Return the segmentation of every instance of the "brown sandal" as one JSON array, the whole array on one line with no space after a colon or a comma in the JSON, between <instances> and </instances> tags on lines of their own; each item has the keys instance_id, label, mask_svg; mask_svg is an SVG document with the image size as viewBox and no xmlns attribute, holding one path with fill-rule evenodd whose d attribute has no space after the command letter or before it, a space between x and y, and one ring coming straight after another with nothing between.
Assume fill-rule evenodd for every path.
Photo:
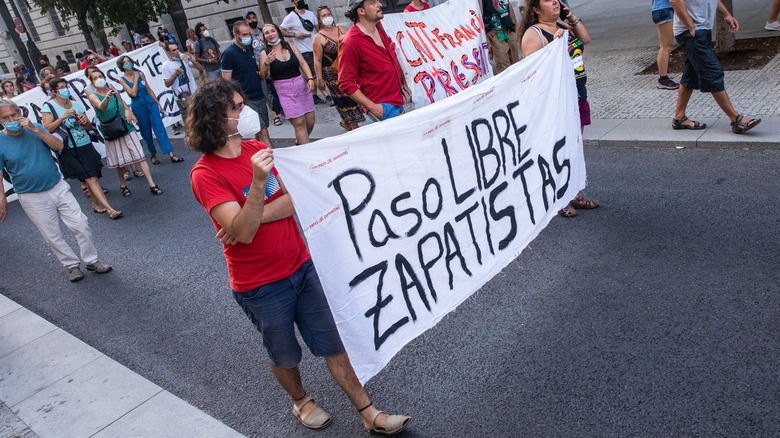
<instances>
[{"instance_id":1,"label":"brown sandal","mask_svg":"<svg viewBox=\"0 0 780 438\"><path fill-rule=\"evenodd\" d=\"M574 217L578 214L575 208L570 204L557 212L560 216L569 218Z\"/></svg>"}]
</instances>

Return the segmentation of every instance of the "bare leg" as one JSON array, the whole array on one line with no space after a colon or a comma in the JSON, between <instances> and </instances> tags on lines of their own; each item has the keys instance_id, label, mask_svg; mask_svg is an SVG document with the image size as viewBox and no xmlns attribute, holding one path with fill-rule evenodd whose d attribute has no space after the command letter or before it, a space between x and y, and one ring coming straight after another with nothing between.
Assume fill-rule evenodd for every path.
<instances>
[{"instance_id":1,"label":"bare leg","mask_svg":"<svg viewBox=\"0 0 780 438\"><path fill-rule=\"evenodd\" d=\"M674 37L673 36L673 22L669 22L663 23L657 26L659 41L659 50L657 56L657 62L659 74L662 77L667 76L670 51Z\"/></svg>"},{"instance_id":2,"label":"bare leg","mask_svg":"<svg viewBox=\"0 0 780 438\"><path fill-rule=\"evenodd\" d=\"M683 118L685 116L686 108L693 91L694 90L681 84L678 91L678 96L674 118L678 120ZM687 120L685 124L693 126L693 122L687 123Z\"/></svg>"},{"instance_id":3,"label":"bare leg","mask_svg":"<svg viewBox=\"0 0 780 438\"><path fill-rule=\"evenodd\" d=\"M338 355L325 358L329 369L334 378L348 397L356 409L361 409L372 403L365 389L360 383L349 360L347 353L343 353ZM371 417L377 409L374 405L360 412L364 425L367 429L371 427ZM385 427L387 418L387 414L380 414L375 421L376 426L381 427Z\"/></svg>"},{"instance_id":4,"label":"bare leg","mask_svg":"<svg viewBox=\"0 0 780 438\"><path fill-rule=\"evenodd\" d=\"M274 148L273 147L267 127L261 129L261 131L256 134L255 135L255 139L263 143L270 148Z\"/></svg>"},{"instance_id":5,"label":"bare leg","mask_svg":"<svg viewBox=\"0 0 780 438\"><path fill-rule=\"evenodd\" d=\"M309 143L309 139L308 130L305 118L305 116L299 116L299 117L288 119L290 121L294 128L296 140L298 145Z\"/></svg>"},{"instance_id":6,"label":"bare leg","mask_svg":"<svg viewBox=\"0 0 780 438\"><path fill-rule=\"evenodd\" d=\"M147 162L144 160L138 163L140 166L145 175L145 177L150 187L156 186L155 185L154 181L151 175L150 169Z\"/></svg>"},{"instance_id":7,"label":"bare leg","mask_svg":"<svg viewBox=\"0 0 780 438\"><path fill-rule=\"evenodd\" d=\"M93 201L93 207L96 207L96 200L105 207L108 211L109 215L113 214L116 210L111 207L103 193L102 189L99 184L96 177L86 179L86 182L91 192Z\"/></svg>"},{"instance_id":8,"label":"bare leg","mask_svg":"<svg viewBox=\"0 0 780 438\"><path fill-rule=\"evenodd\" d=\"M312 131L315 124L315 113L313 110L312 112L306 113L304 116L306 124L307 129L307 133L310 137Z\"/></svg>"},{"instance_id":9,"label":"bare leg","mask_svg":"<svg viewBox=\"0 0 780 438\"><path fill-rule=\"evenodd\" d=\"M348 126L349 126L349 130L354 130L358 128L359 126L359 124L357 123L349 123Z\"/></svg>"},{"instance_id":10,"label":"bare leg","mask_svg":"<svg viewBox=\"0 0 780 438\"><path fill-rule=\"evenodd\" d=\"M738 114L734 109L731 103L726 91L723 91L712 94L717 103L723 111L729 118L731 122L735 121Z\"/></svg>"},{"instance_id":11,"label":"bare leg","mask_svg":"<svg viewBox=\"0 0 780 438\"><path fill-rule=\"evenodd\" d=\"M275 366L269 359L269 364L273 374L276 379L290 396L294 402L300 400L305 397L306 393L302 385L299 369L297 366L293 368L283 368ZM315 403L308 403L300 408L301 418L304 419L315 407Z\"/></svg>"},{"instance_id":12,"label":"bare leg","mask_svg":"<svg viewBox=\"0 0 780 438\"><path fill-rule=\"evenodd\" d=\"M772 9L768 20L770 23L778 20L778 15L780 12L780 0L774 0Z\"/></svg>"},{"instance_id":13,"label":"bare leg","mask_svg":"<svg viewBox=\"0 0 780 438\"><path fill-rule=\"evenodd\" d=\"M126 187L126 183L124 179L124 173L126 172L127 168L128 167L117 167L116 170L119 181L120 188L125 187Z\"/></svg>"}]
</instances>

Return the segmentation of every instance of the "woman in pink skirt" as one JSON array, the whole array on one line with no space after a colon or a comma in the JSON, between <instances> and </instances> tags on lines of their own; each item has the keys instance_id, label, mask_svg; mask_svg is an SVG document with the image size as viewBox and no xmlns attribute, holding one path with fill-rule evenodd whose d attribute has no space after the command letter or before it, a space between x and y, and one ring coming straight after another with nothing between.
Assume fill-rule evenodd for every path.
<instances>
[{"instance_id":1,"label":"woman in pink skirt","mask_svg":"<svg viewBox=\"0 0 780 438\"><path fill-rule=\"evenodd\" d=\"M284 115L294 127L297 145L309 143L309 138L315 123L314 102L311 94L315 88L315 80L306 62L295 45L289 45L284 39L279 28L274 24L266 24L263 28L263 34L266 41L266 49L261 54L259 62L261 78L272 80Z\"/></svg>"},{"instance_id":2,"label":"woman in pink skirt","mask_svg":"<svg viewBox=\"0 0 780 438\"><path fill-rule=\"evenodd\" d=\"M140 142L138 134L130 123L135 123L136 119L131 110L115 90L108 85L105 75L99 69L88 69L86 73L94 89L88 96L98 118L102 123L110 120L118 113L128 127L128 134L114 140L105 141L107 167L116 169L122 193L125 197L130 196L132 192L127 188L124 176L126 166L139 162L142 172L135 173L137 177L145 176L152 194L159 195L163 192L154 182Z\"/></svg>"}]
</instances>

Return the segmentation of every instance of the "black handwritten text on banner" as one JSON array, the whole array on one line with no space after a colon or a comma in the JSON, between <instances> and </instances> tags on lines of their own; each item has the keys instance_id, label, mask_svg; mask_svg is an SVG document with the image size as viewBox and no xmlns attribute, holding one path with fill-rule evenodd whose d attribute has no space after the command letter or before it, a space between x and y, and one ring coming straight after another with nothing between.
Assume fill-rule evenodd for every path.
<instances>
[{"instance_id":1,"label":"black handwritten text on banner","mask_svg":"<svg viewBox=\"0 0 780 438\"><path fill-rule=\"evenodd\" d=\"M431 327L510 263L586 182L575 84L564 38L502 73L443 101L390 120L305 146L276 150L275 162L291 195L338 328L360 380L365 384L407 343Z\"/></svg>"}]
</instances>

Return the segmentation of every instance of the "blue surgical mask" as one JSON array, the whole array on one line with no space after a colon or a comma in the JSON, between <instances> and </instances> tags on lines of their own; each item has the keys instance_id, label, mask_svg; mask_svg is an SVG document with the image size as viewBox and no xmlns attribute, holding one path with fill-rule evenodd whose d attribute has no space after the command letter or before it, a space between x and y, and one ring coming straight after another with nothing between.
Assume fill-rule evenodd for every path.
<instances>
[{"instance_id":1,"label":"blue surgical mask","mask_svg":"<svg viewBox=\"0 0 780 438\"><path fill-rule=\"evenodd\" d=\"M20 126L18 121L14 121L12 122L4 123L5 128L12 132L17 132L19 131L23 128Z\"/></svg>"},{"instance_id":2,"label":"blue surgical mask","mask_svg":"<svg viewBox=\"0 0 780 438\"><path fill-rule=\"evenodd\" d=\"M67 100L70 98L70 91L67 89L61 89L57 91L60 98Z\"/></svg>"},{"instance_id":3,"label":"blue surgical mask","mask_svg":"<svg viewBox=\"0 0 780 438\"><path fill-rule=\"evenodd\" d=\"M132 70L133 68L133 63L131 62L125 62L123 65L124 70Z\"/></svg>"},{"instance_id":4,"label":"blue surgical mask","mask_svg":"<svg viewBox=\"0 0 780 438\"><path fill-rule=\"evenodd\" d=\"M272 43L269 42L268 44L272 46L276 46L282 41L279 39L277 39L276 42Z\"/></svg>"},{"instance_id":5,"label":"blue surgical mask","mask_svg":"<svg viewBox=\"0 0 780 438\"><path fill-rule=\"evenodd\" d=\"M252 40L251 36L247 37L242 37L241 40L241 44L244 46L250 46L252 42Z\"/></svg>"},{"instance_id":6,"label":"blue surgical mask","mask_svg":"<svg viewBox=\"0 0 780 438\"><path fill-rule=\"evenodd\" d=\"M173 62L174 61L178 61L176 62L180 61L180 57L176 56L178 57L172 57Z\"/></svg>"}]
</instances>

